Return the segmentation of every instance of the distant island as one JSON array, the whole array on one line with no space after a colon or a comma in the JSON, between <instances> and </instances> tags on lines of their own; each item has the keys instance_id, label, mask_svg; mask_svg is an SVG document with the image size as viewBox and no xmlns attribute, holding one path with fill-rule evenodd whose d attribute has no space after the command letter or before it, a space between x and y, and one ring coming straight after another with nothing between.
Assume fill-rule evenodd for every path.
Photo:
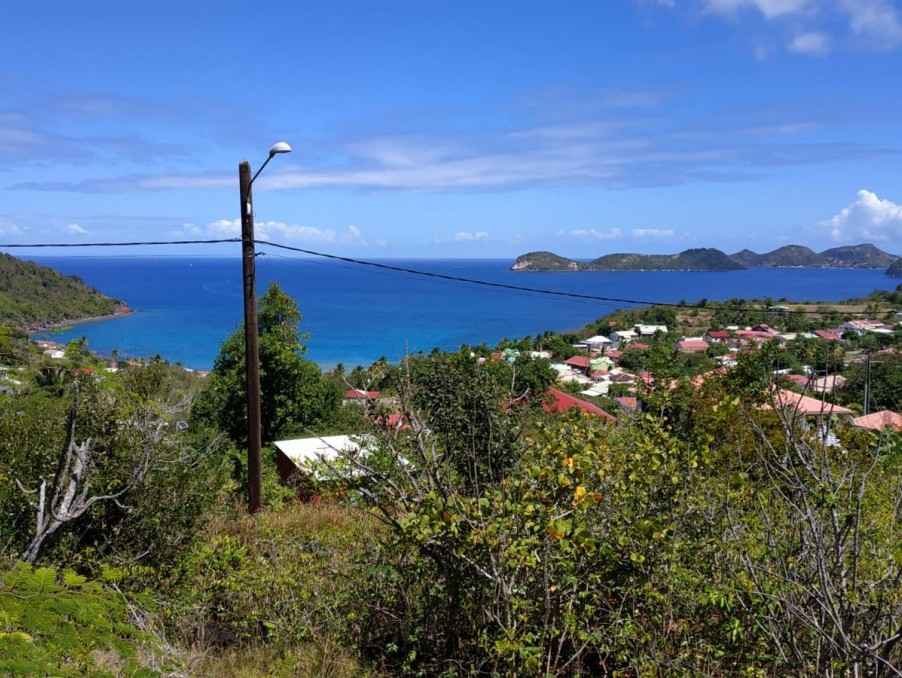
<instances>
[{"instance_id":1,"label":"distant island","mask_svg":"<svg viewBox=\"0 0 902 678\"><path fill-rule=\"evenodd\" d=\"M732 260L722 251L712 248L693 248L676 254L662 255L648 255L629 253L618 253L605 255L588 262L580 262L568 259L549 252L533 252L519 256L510 270L521 271L635 271L639 270L660 271L719 271L744 270L744 266Z\"/></svg>"},{"instance_id":2,"label":"distant island","mask_svg":"<svg viewBox=\"0 0 902 678\"><path fill-rule=\"evenodd\" d=\"M131 311L123 301L108 297L99 291L86 285L78 276L66 276L50 268L0 253L0 325L14 326L29 331L94 319L127 314Z\"/></svg>"},{"instance_id":3,"label":"distant island","mask_svg":"<svg viewBox=\"0 0 902 678\"><path fill-rule=\"evenodd\" d=\"M887 268L900 257L883 251L871 244L862 244L854 246L847 246L832 248L818 253L807 247L796 245L788 245L764 254L758 254L746 249L731 255L731 259L747 267L767 268Z\"/></svg>"},{"instance_id":4,"label":"distant island","mask_svg":"<svg viewBox=\"0 0 902 678\"><path fill-rule=\"evenodd\" d=\"M676 254L652 255L629 253L617 253L605 255L587 262L569 259L548 251L538 251L520 255L511 267L513 271L718 271L743 270L749 268L885 268L887 276L902 277L902 258L883 251L871 244L832 248L818 253L807 247L796 245L788 245L764 254L759 254L747 249L730 255L714 248L698 248L688 249Z\"/></svg>"}]
</instances>

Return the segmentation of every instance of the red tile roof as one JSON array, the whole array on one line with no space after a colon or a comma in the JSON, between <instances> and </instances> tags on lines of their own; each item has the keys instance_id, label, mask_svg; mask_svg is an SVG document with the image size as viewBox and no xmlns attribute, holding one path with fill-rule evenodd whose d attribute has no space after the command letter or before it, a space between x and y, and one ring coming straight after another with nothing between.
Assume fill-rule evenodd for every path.
<instances>
[{"instance_id":1,"label":"red tile roof","mask_svg":"<svg viewBox=\"0 0 902 678\"><path fill-rule=\"evenodd\" d=\"M576 407L588 413L593 414L616 424L617 419L608 413L594 405L557 389L549 389L547 393L552 398L551 402L547 402L543 405L543 409L548 412L557 412L562 413L574 407Z\"/></svg>"},{"instance_id":2,"label":"red tile roof","mask_svg":"<svg viewBox=\"0 0 902 678\"><path fill-rule=\"evenodd\" d=\"M356 399L363 400L376 400L380 395L380 391L369 391L358 389L352 389L345 392L344 398L352 400Z\"/></svg>"},{"instance_id":3,"label":"red tile roof","mask_svg":"<svg viewBox=\"0 0 902 678\"><path fill-rule=\"evenodd\" d=\"M682 340L677 342L676 349L681 352L691 353L698 352L705 352L708 348L708 344L702 340Z\"/></svg>"},{"instance_id":4,"label":"red tile roof","mask_svg":"<svg viewBox=\"0 0 902 678\"><path fill-rule=\"evenodd\" d=\"M772 402L783 408L792 408L805 415L815 416L835 414L840 415L851 415L852 411L844 407L832 403L784 389L778 389L772 396ZM766 404L763 409L772 409L772 405Z\"/></svg>"},{"instance_id":5,"label":"red tile roof","mask_svg":"<svg viewBox=\"0 0 902 678\"><path fill-rule=\"evenodd\" d=\"M564 361L564 362L572 367L576 367L586 369L589 365L589 358L585 356L575 355L574 356Z\"/></svg>"},{"instance_id":6,"label":"red tile roof","mask_svg":"<svg viewBox=\"0 0 902 678\"><path fill-rule=\"evenodd\" d=\"M887 427L891 427L894 432L898 432L902 431L902 415L888 410L884 410L867 415L854 418L852 421L854 425L861 427L880 431Z\"/></svg>"},{"instance_id":7,"label":"red tile roof","mask_svg":"<svg viewBox=\"0 0 902 678\"><path fill-rule=\"evenodd\" d=\"M614 400L619 403L623 408L628 410L633 411L637 410L638 406L638 399L635 397L618 397Z\"/></svg>"}]
</instances>

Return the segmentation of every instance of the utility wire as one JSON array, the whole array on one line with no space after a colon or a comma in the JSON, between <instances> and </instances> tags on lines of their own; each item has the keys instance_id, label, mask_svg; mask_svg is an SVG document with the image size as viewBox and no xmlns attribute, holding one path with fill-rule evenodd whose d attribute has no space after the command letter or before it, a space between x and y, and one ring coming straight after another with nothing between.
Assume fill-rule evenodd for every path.
<instances>
[{"instance_id":1,"label":"utility wire","mask_svg":"<svg viewBox=\"0 0 902 678\"><path fill-rule=\"evenodd\" d=\"M119 247L142 246L167 245L208 244L212 244L232 242L241 242L241 238L231 238L227 239L195 240L161 241L143 241L121 242L77 243L50 243L28 244L0 244L0 248L74 248L97 247Z\"/></svg>"},{"instance_id":2,"label":"utility wire","mask_svg":"<svg viewBox=\"0 0 902 678\"><path fill-rule=\"evenodd\" d=\"M305 254L316 257L426 278L437 279L450 282L550 296L599 302L649 306L659 306L675 308L692 308L691 304L612 297L538 288L480 280L421 270L316 251L264 240L255 240L254 244ZM76 243L0 244L0 249L9 248L43 248L132 247L162 245L214 244L242 242L242 238L230 238L226 239L192 240ZM762 312L762 308L742 307L727 307L719 310L738 312ZM788 313L819 315L824 315L822 311L799 310ZM850 316L862 313L851 312Z\"/></svg>"},{"instance_id":3,"label":"utility wire","mask_svg":"<svg viewBox=\"0 0 902 678\"><path fill-rule=\"evenodd\" d=\"M269 241L255 241L261 245L267 245L276 248L349 263L424 277L435 278L453 282L515 291L585 300L652 306L660 306L678 308L693 308L692 304L642 300L594 295L521 286L504 283L485 281L420 270L315 251L286 245ZM721 310L729 311L762 312L762 308L742 307L729 307ZM823 315L822 311L790 311L788 312L817 315Z\"/></svg>"}]
</instances>

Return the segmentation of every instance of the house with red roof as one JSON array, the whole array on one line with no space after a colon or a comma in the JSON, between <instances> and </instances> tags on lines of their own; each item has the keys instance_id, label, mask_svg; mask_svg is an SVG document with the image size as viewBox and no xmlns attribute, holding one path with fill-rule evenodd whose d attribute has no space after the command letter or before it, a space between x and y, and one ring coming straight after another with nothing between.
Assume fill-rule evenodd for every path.
<instances>
[{"instance_id":1,"label":"house with red roof","mask_svg":"<svg viewBox=\"0 0 902 678\"><path fill-rule=\"evenodd\" d=\"M852 423L856 426L873 430L881 431L889 427L893 432L898 432L902 431L902 415L888 410L884 410L870 414L858 417L852 419Z\"/></svg>"},{"instance_id":2,"label":"house with red roof","mask_svg":"<svg viewBox=\"0 0 902 678\"><path fill-rule=\"evenodd\" d=\"M568 365L572 368L584 371L588 369L590 362L589 357L581 355L575 355L564 361L564 364Z\"/></svg>"},{"instance_id":3,"label":"house with red roof","mask_svg":"<svg viewBox=\"0 0 902 678\"><path fill-rule=\"evenodd\" d=\"M345 392L343 399L343 404L363 404L377 400L380 395L380 391L371 391L359 389L352 389Z\"/></svg>"},{"instance_id":4,"label":"house with red roof","mask_svg":"<svg viewBox=\"0 0 902 678\"><path fill-rule=\"evenodd\" d=\"M817 329L812 332L818 338L825 341L840 341L841 339L840 333L834 330Z\"/></svg>"},{"instance_id":5,"label":"house with red roof","mask_svg":"<svg viewBox=\"0 0 902 678\"><path fill-rule=\"evenodd\" d=\"M613 423L617 423L617 419L597 406L557 389L551 389L547 390L548 400L543 405L543 409L547 412L552 412L563 413L573 408L577 408L585 412L602 418Z\"/></svg>"},{"instance_id":6,"label":"house with red roof","mask_svg":"<svg viewBox=\"0 0 902 678\"><path fill-rule=\"evenodd\" d=\"M703 338L703 340L709 343L720 343L729 341L732 337L730 333L726 331L717 331L713 330L707 332Z\"/></svg>"},{"instance_id":7,"label":"house with red roof","mask_svg":"<svg viewBox=\"0 0 902 678\"><path fill-rule=\"evenodd\" d=\"M698 353L707 351L708 347L708 343L699 338L691 338L689 339L683 339L675 343L675 349L680 352L685 353Z\"/></svg>"},{"instance_id":8,"label":"house with red roof","mask_svg":"<svg viewBox=\"0 0 902 678\"><path fill-rule=\"evenodd\" d=\"M776 389L771 395L771 403L763 405L762 409L772 409L776 407L785 410L791 409L807 417L821 418L835 415L850 419L853 412L847 408L835 404L828 401L808 396L785 389Z\"/></svg>"},{"instance_id":9,"label":"house with red roof","mask_svg":"<svg viewBox=\"0 0 902 678\"><path fill-rule=\"evenodd\" d=\"M761 344L771 340L777 336L775 335L764 331L748 330L737 330L735 333L737 337L750 343Z\"/></svg>"},{"instance_id":10,"label":"house with red roof","mask_svg":"<svg viewBox=\"0 0 902 678\"><path fill-rule=\"evenodd\" d=\"M638 398L630 396L624 396L615 398L614 399L622 408L628 411L638 411Z\"/></svg>"}]
</instances>

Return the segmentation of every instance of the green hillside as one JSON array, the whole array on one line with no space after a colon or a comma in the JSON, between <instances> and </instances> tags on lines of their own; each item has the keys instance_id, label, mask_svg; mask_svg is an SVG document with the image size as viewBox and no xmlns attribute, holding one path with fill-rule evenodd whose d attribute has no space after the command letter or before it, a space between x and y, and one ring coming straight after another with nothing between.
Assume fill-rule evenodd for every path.
<instances>
[{"instance_id":1,"label":"green hillside","mask_svg":"<svg viewBox=\"0 0 902 678\"><path fill-rule=\"evenodd\" d=\"M902 258L895 260L887 269L885 273L886 276L897 278L902 278Z\"/></svg>"},{"instance_id":2,"label":"green hillside","mask_svg":"<svg viewBox=\"0 0 902 678\"><path fill-rule=\"evenodd\" d=\"M730 255L730 259L746 267L779 268L886 268L899 257L883 251L872 244L866 243L861 245L836 247L818 253L807 247L796 245L787 245L762 255L746 249Z\"/></svg>"},{"instance_id":3,"label":"green hillside","mask_svg":"<svg viewBox=\"0 0 902 678\"><path fill-rule=\"evenodd\" d=\"M855 246L846 246L829 249L820 253L827 266L836 267L861 268L886 268L899 259L895 255L889 254L870 244L863 244Z\"/></svg>"},{"instance_id":4,"label":"green hillside","mask_svg":"<svg viewBox=\"0 0 902 678\"><path fill-rule=\"evenodd\" d=\"M581 268L579 263L548 251L537 251L522 255L517 258L511 269L515 271L575 271Z\"/></svg>"},{"instance_id":5,"label":"green hillside","mask_svg":"<svg viewBox=\"0 0 902 678\"><path fill-rule=\"evenodd\" d=\"M823 265L823 258L811 249L807 247L796 245L786 245L763 255L759 264L762 267L818 267Z\"/></svg>"},{"instance_id":6,"label":"green hillside","mask_svg":"<svg viewBox=\"0 0 902 678\"><path fill-rule=\"evenodd\" d=\"M741 270L745 267L731 260L726 254L719 250L712 248L692 248L676 254L658 255L624 254L620 253L602 256L588 263L585 267L590 270L658 270L681 271L718 271Z\"/></svg>"},{"instance_id":7,"label":"green hillside","mask_svg":"<svg viewBox=\"0 0 902 678\"><path fill-rule=\"evenodd\" d=\"M4 324L27 328L43 327L92 317L112 315L125 309L123 302L107 297L99 291L88 286L77 276L65 276L54 270L4 254L0 254L0 324Z\"/></svg>"}]
</instances>

